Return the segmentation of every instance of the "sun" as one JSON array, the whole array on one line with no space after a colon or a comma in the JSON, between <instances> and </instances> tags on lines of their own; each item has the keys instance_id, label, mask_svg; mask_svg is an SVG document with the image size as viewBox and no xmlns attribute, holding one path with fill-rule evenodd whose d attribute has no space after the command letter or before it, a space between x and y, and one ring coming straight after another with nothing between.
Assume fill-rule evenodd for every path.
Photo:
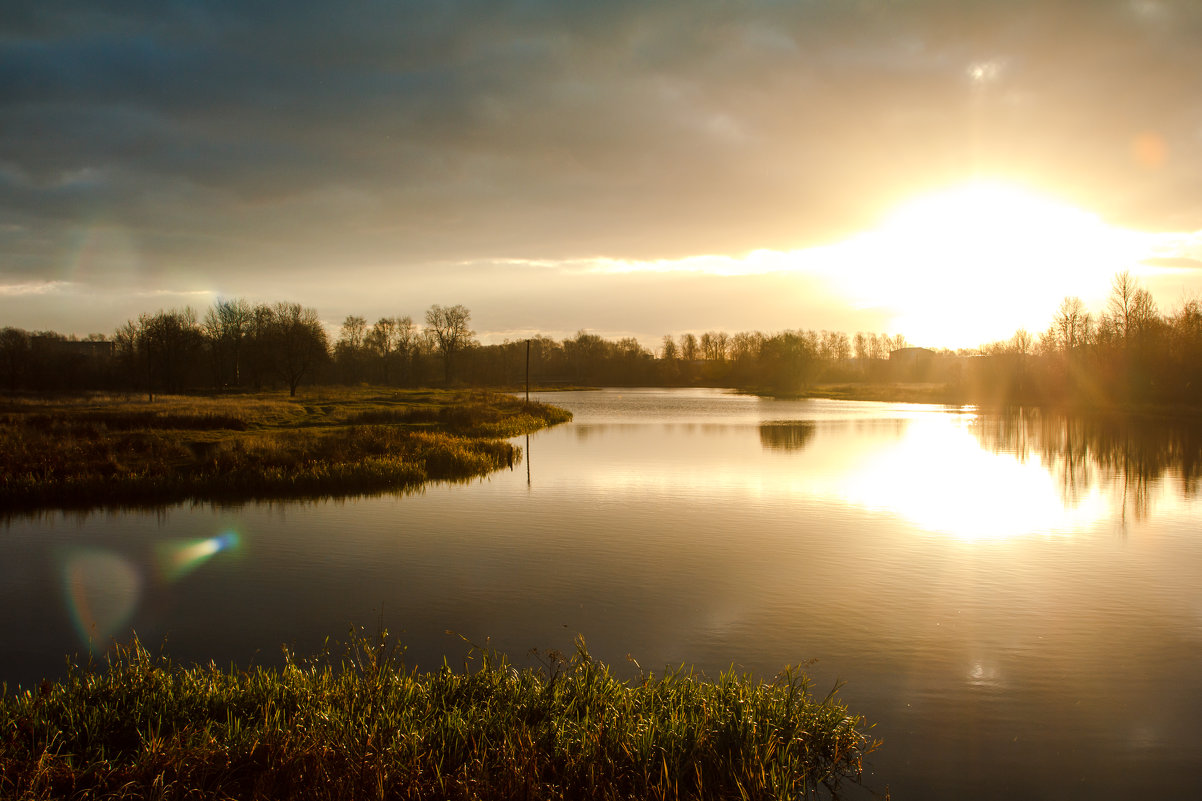
<instances>
[{"instance_id":1,"label":"sun","mask_svg":"<svg viewBox=\"0 0 1202 801\"><path fill-rule=\"evenodd\" d=\"M832 248L833 280L857 307L885 309L894 329L916 343L952 347L973 346L1009 336L1020 326L1036 332L1046 327L1057 304L1066 294L1090 298L1104 294L1112 275L1123 269L1135 269L1148 250L1147 235L1110 226L1093 213L1016 185L993 182L975 182L916 198L895 209L874 229Z\"/></svg>"}]
</instances>

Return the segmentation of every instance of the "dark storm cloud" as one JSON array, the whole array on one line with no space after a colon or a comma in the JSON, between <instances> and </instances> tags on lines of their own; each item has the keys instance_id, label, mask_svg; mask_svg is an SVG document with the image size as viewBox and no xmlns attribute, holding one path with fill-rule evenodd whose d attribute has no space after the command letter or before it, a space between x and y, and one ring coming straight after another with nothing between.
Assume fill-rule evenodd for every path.
<instances>
[{"instance_id":1,"label":"dark storm cloud","mask_svg":"<svg viewBox=\"0 0 1202 801\"><path fill-rule=\"evenodd\" d=\"M393 265L479 258L660 257L804 245L853 231L908 194L983 172L1041 183L1121 223L1188 229L1202 227L1197 156L1202 119L1202 9L1190 2L958 2L930 0L811 0L807 2L574 3L558 2L267 3L231 2L122 3L10 2L0 14L0 210L22 245L0 261L0 278L53 278L71 232L98 223L131 231L148 263L202 265L214 276L256 268L324 271L343 263Z\"/></svg>"}]
</instances>

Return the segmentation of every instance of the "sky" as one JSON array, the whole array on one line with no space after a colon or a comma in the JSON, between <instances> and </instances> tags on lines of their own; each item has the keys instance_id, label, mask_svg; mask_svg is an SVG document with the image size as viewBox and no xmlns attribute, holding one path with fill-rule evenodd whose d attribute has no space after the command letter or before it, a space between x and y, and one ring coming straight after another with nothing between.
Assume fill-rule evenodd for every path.
<instances>
[{"instance_id":1,"label":"sky","mask_svg":"<svg viewBox=\"0 0 1202 801\"><path fill-rule=\"evenodd\" d=\"M218 298L297 302L316 308L334 335L345 315L421 317L431 304L465 304L482 341L588 332L657 344L665 333L801 329L903 333L914 345L966 347L1047 326L1062 297L1075 294L1099 311L1114 273L1129 269L1168 312L1202 291L1202 3L1186 0L691 0L687 2L309 2L96 2L6 0L0 12L0 326L105 334L139 313L190 306L202 312Z\"/></svg>"}]
</instances>

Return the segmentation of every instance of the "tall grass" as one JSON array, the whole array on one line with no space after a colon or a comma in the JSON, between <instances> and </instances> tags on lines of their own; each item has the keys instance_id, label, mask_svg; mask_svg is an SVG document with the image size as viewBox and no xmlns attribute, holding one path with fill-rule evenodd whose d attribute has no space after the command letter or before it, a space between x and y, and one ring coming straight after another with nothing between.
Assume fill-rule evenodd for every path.
<instances>
[{"instance_id":1,"label":"tall grass","mask_svg":"<svg viewBox=\"0 0 1202 801\"><path fill-rule=\"evenodd\" d=\"M525 404L510 395L421 391L381 393L370 390L343 390L290 400L272 396L221 398L168 398L152 404L113 399L9 402L0 407L0 508L12 510L201 500L338 496L412 488L432 480L466 480L515 463L521 458L518 447L499 440L570 419L568 412L545 404Z\"/></svg>"},{"instance_id":2,"label":"tall grass","mask_svg":"<svg viewBox=\"0 0 1202 801\"><path fill-rule=\"evenodd\" d=\"M103 667L73 668L64 680L0 699L0 798L256 798L719 799L796 799L836 793L842 782L859 780L863 757L875 748L860 717L850 714L833 693L816 700L806 674L790 667L769 683L727 672L712 682L681 670L626 683L590 656L582 640L570 659L553 653L541 669L517 670L504 655L477 649L475 666L421 674L404 666L401 651L384 635L377 639L355 636L340 658L297 659L287 652L283 669L221 670L213 665L181 668L136 643L118 648Z\"/></svg>"}]
</instances>

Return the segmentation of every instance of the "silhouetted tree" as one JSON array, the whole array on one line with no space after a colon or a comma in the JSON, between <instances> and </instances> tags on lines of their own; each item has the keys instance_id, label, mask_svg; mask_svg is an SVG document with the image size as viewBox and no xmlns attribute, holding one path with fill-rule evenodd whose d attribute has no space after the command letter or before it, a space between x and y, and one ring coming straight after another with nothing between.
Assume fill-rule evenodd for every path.
<instances>
[{"instance_id":1,"label":"silhouetted tree","mask_svg":"<svg viewBox=\"0 0 1202 801\"><path fill-rule=\"evenodd\" d=\"M700 350L697 338L693 333L687 333L681 336L680 345L681 358L689 362L694 361L700 358Z\"/></svg>"},{"instance_id":2,"label":"silhouetted tree","mask_svg":"<svg viewBox=\"0 0 1202 801\"><path fill-rule=\"evenodd\" d=\"M1107 309L1110 325L1123 343L1128 344L1140 334L1152 327L1157 317L1156 307L1151 295L1137 283L1127 270L1116 275L1112 282L1112 290L1107 302Z\"/></svg>"},{"instance_id":3,"label":"silhouetted tree","mask_svg":"<svg viewBox=\"0 0 1202 801\"><path fill-rule=\"evenodd\" d=\"M372 360L375 378L385 384L390 384L405 371L417 334L411 318L407 317L399 318L380 318L367 333L364 339L364 346Z\"/></svg>"},{"instance_id":4,"label":"silhouetted tree","mask_svg":"<svg viewBox=\"0 0 1202 801\"><path fill-rule=\"evenodd\" d=\"M871 351L869 339L863 332L857 332L854 336L853 341L854 357L857 361L864 362L870 358Z\"/></svg>"},{"instance_id":5,"label":"silhouetted tree","mask_svg":"<svg viewBox=\"0 0 1202 801\"><path fill-rule=\"evenodd\" d=\"M29 368L30 354L30 338L28 333L24 330L12 327L6 327L0 331L0 373L3 377L3 381L10 391L15 391L23 385L26 379Z\"/></svg>"},{"instance_id":6,"label":"silhouetted tree","mask_svg":"<svg viewBox=\"0 0 1202 801\"><path fill-rule=\"evenodd\" d=\"M816 356L815 338L812 332L788 331L767 338L761 347L760 358L760 374L765 387L774 393L787 395L799 393L810 382Z\"/></svg>"},{"instance_id":7,"label":"silhouetted tree","mask_svg":"<svg viewBox=\"0 0 1202 801\"><path fill-rule=\"evenodd\" d=\"M334 357L342 380L347 383L356 383L365 379L364 363L366 359L365 339L366 335L366 320L362 316L348 315L342 323L339 338L334 347Z\"/></svg>"},{"instance_id":8,"label":"silhouetted tree","mask_svg":"<svg viewBox=\"0 0 1202 801\"><path fill-rule=\"evenodd\" d=\"M1024 328L1019 328L1014 334L1009 341L1012 352L1021 356L1028 356L1033 353L1035 344L1034 340L1030 333Z\"/></svg>"},{"instance_id":9,"label":"silhouetted tree","mask_svg":"<svg viewBox=\"0 0 1202 801\"><path fill-rule=\"evenodd\" d=\"M243 361L244 365L243 374L255 390L261 390L269 376L274 372L275 316L272 306L261 303L252 308L248 335L245 341Z\"/></svg>"},{"instance_id":10,"label":"silhouetted tree","mask_svg":"<svg viewBox=\"0 0 1202 801\"><path fill-rule=\"evenodd\" d=\"M449 384L451 380L453 364L456 354L471 346L475 332L470 329L470 311L462 305L445 307L435 304L427 310L425 318L428 329L444 362L444 380Z\"/></svg>"},{"instance_id":11,"label":"silhouetted tree","mask_svg":"<svg viewBox=\"0 0 1202 801\"><path fill-rule=\"evenodd\" d=\"M563 346L565 359L574 371L573 379L578 383L595 383L601 371L601 366L606 356L608 343L598 335L581 330L573 339L564 339Z\"/></svg>"},{"instance_id":12,"label":"silhouetted tree","mask_svg":"<svg viewBox=\"0 0 1202 801\"><path fill-rule=\"evenodd\" d=\"M710 331L703 334L700 341L701 356L708 361L726 361L727 353L729 346L729 337L726 333L717 331Z\"/></svg>"},{"instance_id":13,"label":"silhouetted tree","mask_svg":"<svg viewBox=\"0 0 1202 801\"><path fill-rule=\"evenodd\" d=\"M1088 342L1092 329L1092 318L1078 297L1065 297L1061 303L1051 326L1044 336L1043 349L1052 352L1070 353Z\"/></svg>"},{"instance_id":14,"label":"silhouetted tree","mask_svg":"<svg viewBox=\"0 0 1202 801\"><path fill-rule=\"evenodd\" d=\"M679 358L679 351L676 342L671 334L665 334L662 339L661 358L667 361L673 361Z\"/></svg>"},{"instance_id":15,"label":"silhouetted tree","mask_svg":"<svg viewBox=\"0 0 1202 801\"><path fill-rule=\"evenodd\" d=\"M243 352L246 341L251 336L253 324L253 307L244 299L225 300L220 298L207 312L203 324L203 331L209 348L213 372L213 380L216 387L241 385Z\"/></svg>"},{"instance_id":16,"label":"silhouetted tree","mask_svg":"<svg viewBox=\"0 0 1202 801\"><path fill-rule=\"evenodd\" d=\"M116 335L122 349L133 351L124 357L133 356L143 372L148 399L153 400L156 386L166 393L178 393L185 388L186 378L195 365L195 357L200 351L204 340L193 310L187 307L182 310L160 311L154 314L141 314L136 322L127 323Z\"/></svg>"},{"instance_id":17,"label":"silhouetted tree","mask_svg":"<svg viewBox=\"0 0 1202 801\"><path fill-rule=\"evenodd\" d=\"M1171 379L1167 384L1171 386L1176 400L1202 401L1202 302L1195 298L1184 301L1181 307L1167 322L1169 332L1168 336L1169 364L1167 372Z\"/></svg>"},{"instance_id":18,"label":"silhouetted tree","mask_svg":"<svg viewBox=\"0 0 1202 801\"><path fill-rule=\"evenodd\" d=\"M271 349L275 370L289 387L290 396L295 396L298 385L307 376L312 376L320 365L329 357L327 335L314 309L302 308L300 304L280 302L273 307L270 334Z\"/></svg>"}]
</instances>

